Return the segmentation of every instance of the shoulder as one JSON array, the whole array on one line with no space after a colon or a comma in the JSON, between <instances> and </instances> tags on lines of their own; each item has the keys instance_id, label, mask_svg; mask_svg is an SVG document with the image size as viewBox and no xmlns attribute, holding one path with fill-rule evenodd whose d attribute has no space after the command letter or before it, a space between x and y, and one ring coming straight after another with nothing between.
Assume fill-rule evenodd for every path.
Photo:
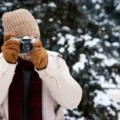
<instances>
[{"instance_id":1,"label":"shoulder","mask_svg":"<svg viewBox=\"0 0 120 120\"><path fill-rule=\"evenodd\" d=\"M3 56L1 51L0 56L0 58Z\"/></svg>"},{"instance_id":2,"label":"shoulder","mask_svg":"<svg viewBox=\"0 0 120 120\"><path fill-rule=\"evenodd\" d=\"M57 52L47 50L48 56L48 66L56 67L58 68L64 61L64 59L63 59L61 54ZM53 65L54 65L55 66L53 66Z\"/></svg>"},{"instance_id":3,"label":"shoulder","mask_svg":"<svg viewBox=\"0 0 120 120\"><path fill-rule=\"evenodd\" d=\"M63 58L61 57L63 56L59 53L54 51L51 51L47 50L48 56L57 57Z\"/></svg>"}]
</instances>

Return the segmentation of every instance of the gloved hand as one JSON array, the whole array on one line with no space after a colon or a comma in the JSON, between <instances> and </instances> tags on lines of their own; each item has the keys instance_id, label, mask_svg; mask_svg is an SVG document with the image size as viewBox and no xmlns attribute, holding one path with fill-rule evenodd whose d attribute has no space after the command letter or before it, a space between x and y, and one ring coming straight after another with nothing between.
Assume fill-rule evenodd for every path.
<instances>
[{"instance_id":1,"label":"gloved hand","mask_svg":"<svg viewBox=\"0 0 120 120\"><path fill-rule=\"evenodd\" d=\"M37 70L41 70L47 67L48 63L48 55L46 51L42 46L42 43L39 41L38 41L34 43L34 49L32 53L31 54L31 60L35 66Z\"/></svg>"},{"instance_id":2,"label":"gloved hand","mask_svg":"<svg viewBox=\"0 0 120 120\"><path fill-rule=\"evenodd\" d=\"M14 64L16 63L18 58L18 54L20 53L20 42L15 40L8 40L12 37L16 37L17 36L13 33L11 33L4 36L4 43L2 47L1 48L3 55L4 59L9 63Z\"/></svg>"}]
</instances>

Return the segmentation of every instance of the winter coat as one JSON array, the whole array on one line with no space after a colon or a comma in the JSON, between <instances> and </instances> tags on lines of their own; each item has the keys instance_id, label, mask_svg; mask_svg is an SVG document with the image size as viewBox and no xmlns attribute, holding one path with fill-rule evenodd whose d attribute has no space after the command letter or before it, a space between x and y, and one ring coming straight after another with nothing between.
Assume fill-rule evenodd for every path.
<instances>
[{"instance_id":1,"label":"winter coat","mask_svg":"<svg viewBox=\"0 0 120 120\"><path fill-rule=\"evenodd\" d=\"M80 86L73 78L70 74L67 66L65 61L63 60L61 55L59 53L50 51L47 51L48 55L48 64L46 68L42 70L37 70L35 67L35 69L42 80L43 81L42 94L42 114L43 120L64 120L63 108L69 109L73 109L77 107L79 104L81 100L82 94L82 90ZM8 108L8 93L9 87L12 81L15 71L16 65L19 63L13 64L11 64L7 63L2 54L1 52L0 55L0 120L9 120L8 115L9 117Z\"/></svg>"}]
</instances>

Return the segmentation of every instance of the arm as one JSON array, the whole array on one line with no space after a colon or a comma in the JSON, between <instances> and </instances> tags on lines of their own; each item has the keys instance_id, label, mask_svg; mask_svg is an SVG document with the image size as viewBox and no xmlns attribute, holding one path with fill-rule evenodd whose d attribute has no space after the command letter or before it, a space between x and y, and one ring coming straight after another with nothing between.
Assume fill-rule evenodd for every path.
<instances>
[{"instance_id":1,"label":"arm","mask_svg":"<svg viewBox=\"0 0 120 120\"><path fill-rule=\"evenodd\" d=\"M72 109L77 107L81 100L82 94L82 90L79 84L74 80L70 74L70 73L65 61L60 57L58 56L53 56L49 55L48 61L48 65L47 68L46 68L42 70L36 70L43 81L47 86L50 91L51 95L59 104L68 109Z\"/></svg>"},{"instance_id":2,"label":"arm","mask_svg":"<svg viewBox=\"0 0 120 120\"><path fill-rule=\"evenodd\" d=\"M14 73L16 66L16 64L11 64L7 63L5 59L3 57L1 53L0 56L0 106L2 104L5 98L8 93L8 90L13 78Z\"/></svg>"},{"instance_id":3,"label":"arm","mask_svg":"<svg viewBox=\"0 0 120 120\"><path fill-rule=\"evenodd\" d=\"M5 98L8 93L8 90L13 78L15 69L16 68L18 55L20 52L20 42L15 40L8 40L12 37L16 37L17 36L13 33L11 33L4 36L4 43L1 48L2 52L1 54L0 52L0 105L1 105Z\"/></svg>"}]
</instances>

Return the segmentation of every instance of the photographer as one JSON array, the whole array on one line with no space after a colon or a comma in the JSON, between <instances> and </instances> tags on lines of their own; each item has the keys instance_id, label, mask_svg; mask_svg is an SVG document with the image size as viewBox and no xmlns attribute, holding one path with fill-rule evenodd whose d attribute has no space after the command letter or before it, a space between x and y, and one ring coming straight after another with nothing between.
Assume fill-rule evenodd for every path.
<instances>
[{"instance_id":1,"label":"photographer","mask_svg":"<svg viewBox=\"0 0 120 120\"><path fill-rule=\"evenodd\" d=\"M24 9L19 9L11 12L4 13L2 18L3 22L4 32L5 30L4 43L2 47L1 46L2 53L0 53L0 120L58 120L64 120L63 109L61 108L72 109L77 107L81 100L82 94L82 90L79 84L74 80L70 74L66 62L62 58L62 57L59 53L46 50L42 45L40 38L40 31L35 19L29 11Z\"/></svg>"}]
</instances>

